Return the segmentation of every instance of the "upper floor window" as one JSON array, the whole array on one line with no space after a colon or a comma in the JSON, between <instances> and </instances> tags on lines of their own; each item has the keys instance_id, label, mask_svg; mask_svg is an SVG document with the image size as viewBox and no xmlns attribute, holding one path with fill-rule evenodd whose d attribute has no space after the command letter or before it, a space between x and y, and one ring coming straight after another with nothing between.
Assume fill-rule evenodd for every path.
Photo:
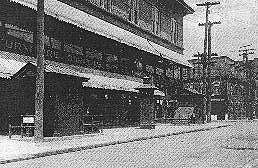
<instances>
[{"instance_id":1,"label":"upper floor window","mask_svg":"<svg viewBox=\"0 0 258 168\"><path fill-rule=\"evenodd\" d=\"M89 2L97 6L107 10L109 11L110 9L111 4L111 0L88 0Z\"/></svg>"},{"instance_id":2,"label":"upper floor window","mask_svg":"<svg viewBox=\"0 0 258 168\"><path fill-rule=\"evenodd\" d=\"M131 14L132 8L130 0L112 0L112 12L121 17L127 20L130 20L131 18Z\"/></svg>"},{"instance_id":3,"label":"upper floor window","mask_svg":"<svg viewBox=\"0 0 258 168\"><path fill-rule=\"evenodd\" d=\"M176 20L173 18L171 18L171 30L170 28L171 32L171 39L172 43L176 44L174 43L176 43L176 38L177 40L176 35Z\"/></svg>"},{"instance_id":4,"label":"upper floor window","mask_svg":"<svg viewBox=\"0 0 258 168\"><path fill-rule=\"evenodd\" d=\"M177 36L176 41L176 45L180 47L183 47L183 25L177 22L176 27L176 38Z\"/></svg>"},{"instance_id":5,"label":"upper floor window","mask_svg":"<svg viewBox=\"0 0 258 168\"><path fill-rule=\"evenodd\" d=\"M159 10L155 7L153 7L153 12L152 10L153 14L152 13L153 17L153 25L152 32L155 34L159 34L160 30L160 14Z\"/></svg>"},{"instance_id":6,"label":"upper floor window","mask_svg":"<svg viewBox=\"0 0 258 168\"><path fill-rule=\"evenodd\" d=\"M149 3L148 3L144 0L140 0L138 1L139 7L139 12L138 21L138 25L142 28L151 32L152 32L153 22L153 18L152 13L153 13L152 9L152 5Z\"/></svg>"},{"instance_id":7,"label":"upper floor window","mask_svg":"<svg viewBox=\"0 0 258 168\"><path fill-rule=\"evenodd\" d=\"M160 36L164 39L171 41L171 34L170 36L171 32L171 22L170 18L168 14L164 12L162 12L161 15L161 29Z\"/></svg>"},{"instance_id":8,"label":"upper floor window","mask_svg":"<svg viewBox=\"0 0 258 168\"><path fill-rule=\"evenodd\" d=\"M130 4L131 8L129 9L131 9L130 14L130 19L129 20L134 23L137 24L138 24L138 5L137 0L130 0Z\"/></svg>"}]
</instances>

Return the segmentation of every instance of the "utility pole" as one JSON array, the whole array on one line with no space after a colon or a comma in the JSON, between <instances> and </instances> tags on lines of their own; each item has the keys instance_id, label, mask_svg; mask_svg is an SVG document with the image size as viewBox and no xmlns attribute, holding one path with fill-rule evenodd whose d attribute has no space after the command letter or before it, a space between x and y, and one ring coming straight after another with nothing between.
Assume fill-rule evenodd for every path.
<instances>
[{"instance_id":1,"label":"utility pole","mask_svg":"<svg viewBox=\"0 0 258 168\"><path fill-rule=\"evenodd\" d=\"M246 45L239 48L241 49L238 51L243 53L238 55L243 56L244 69L246 76L246 81L247 83L245 87L245 112L246 110L245 116L249 119L253 119L252 101L252 94L251 96L252 88L252 83L251 68L248 56L250 55L248 54L254 54L254 52L252 52L256 49L249 48L245 48L250 46L252 45Z\"/></svg>"},{"instance_id":2,"label":"utility pole","mask_svg":"<svg viewBox=\"0 0 258 168\"><path fill-rule=\"evenodd\" d=\"M205 6L206 8L206 22L203 24L199 24L199 26L205 26L205 30L204 47L204 52L203 56L205 61L204 60L203 69L204 69L203 74L204 77L203 78L204 90L206 95L204 100L204 104L206 112L207 118L207 122L210 122L211 120L211 87L210 72L210 68L211 50L211 26L214 24L219 24L219 22L210 23L209 20L209 13L210 13L209 9L211 6L220 4L220 2L204 2L206 3L198 4L196 5L199 6ZM207 52L207 45L208 47L208 55Z\"/></svg>"},{"instance_id":3,"label":"utility pole","mask_svg":"<svg viewBox=\"0 0 258 168\"><path fill-rule=\"evenodd\" d=\"M206 78L207 84L207 93L206 91L207 95L207 118L208 122L211 122L211 97L212 91L211 87L212 89L211 73L211 57L213 56L217 56L214 54L212 54L211 49L211 28L213 24L220 24L220 22L212 22L214 23L209 22L208 31L208 51L207 68L207 80Z\"/></svg>"},{"instance_id":4,"label":"utility pole","mask_svg":"<svg viewBox=\"0 0 258 168\"><path fill-rule=\"evenodd\" d=\"M205 79L206 63L207 65L206 58L205 56L204 58L204 54L200 54L198 51L198 54L195 54L194 57L197 57L198 61L197 63L198 65L201 64L202 66L202 82L203 80L202 93L203 95L206 94ZM204 97L203 102L203 110L201 118L203 125L206 119L206 100ZM199 70L199 67L198 68Z\"/></svg>"},{"instance_id":5,"label":"utility pole","mask_svg":"<svg viewBox=\"0 0 258 168\"><path fill-rule=\"evenodd\" d=\"M36 32L37 30L36 37L36 44L37 64L36 83L35 103L35 126L34 135L35 141L42 141L44 137L43 132L43 112L44 92L44 66L45 68L44 61L45 63L44 56L44 0L38 0L37 5L37 16L36 21L37 25Z\"/></svg>"}]
</instances>

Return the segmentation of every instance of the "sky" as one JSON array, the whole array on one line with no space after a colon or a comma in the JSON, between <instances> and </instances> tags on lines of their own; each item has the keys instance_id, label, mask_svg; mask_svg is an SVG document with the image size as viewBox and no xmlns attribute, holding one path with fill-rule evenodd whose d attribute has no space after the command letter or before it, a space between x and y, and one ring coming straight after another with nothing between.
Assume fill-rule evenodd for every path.
<instances>
[{"instance_id":1,"label":"sky","mask_svg":"<svg viewBox=\"0 0 258 168\"><path fill-rule=\"evenodd\" d=\"M209 20L212 22L219 21L222 23L220 24L213 25L211 30L212 34L212 53L217 53L220 55L227 56L235 60L242 60L242 57L239 56L239 50L241 46L248 45L252 45L246 48L255 48L254 54L249 54L249 59L258 58L258 0L220 0L220 4L210 7L210 11ZM193 58L192 56L198 52L203 54L204 42L204 26L198 26L198 23L205 23L205 6L197 6L196 4L205 2L208 0L183 0L195 10L194 14L190 14L184 17L184 54L186 57ZM213 0L208 2L214 2Z\"/></svg>"}]
</instances>

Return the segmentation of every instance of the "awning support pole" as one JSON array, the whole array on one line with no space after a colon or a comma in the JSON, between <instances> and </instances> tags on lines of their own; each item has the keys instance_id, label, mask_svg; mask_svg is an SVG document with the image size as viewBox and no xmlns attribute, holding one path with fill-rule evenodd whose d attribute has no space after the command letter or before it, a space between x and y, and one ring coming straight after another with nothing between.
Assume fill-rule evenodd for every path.
<instances>
[{"instance_id":1,"label":"awning support pole","mask_svg":"<svg viewBox=\"0 0 258 168\"><path fill-rule=\"evenodd\" d=\"M43 132L43 113L44 93L44 44L44 0L38 0L37 7L37 30L36 43L37 65L36 84L35 103L35 126L34 135L35 141L42 141L44 137Z\"/></svg>"}]
</instances>

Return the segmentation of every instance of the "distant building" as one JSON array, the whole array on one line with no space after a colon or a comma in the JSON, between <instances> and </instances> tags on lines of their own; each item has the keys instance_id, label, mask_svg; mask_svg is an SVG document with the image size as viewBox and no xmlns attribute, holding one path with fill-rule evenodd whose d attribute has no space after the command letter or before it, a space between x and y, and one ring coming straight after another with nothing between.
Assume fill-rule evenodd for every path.
<instances>
[{"instance_id":1,"label":"distant building","mask_svg":"<svg viewBox=\"0 0 258 168\"><path fill-rule=\"evenodd\" d=\"M211 61L212 62L211 69L212 93L211 106L211 114L214 119L222 120L227 119L243 119L248 117L247 112L245 101L246 75L245 71L241 68L242 64L241 62L237 62L226 56L222 56L218 57L213 57ZM194 65L193 74L193 79L187 82L187 85L192 87L202 93L203 89L202 66L199 59L193 59L189 61Z\"/></svg>"}]
</instances>

